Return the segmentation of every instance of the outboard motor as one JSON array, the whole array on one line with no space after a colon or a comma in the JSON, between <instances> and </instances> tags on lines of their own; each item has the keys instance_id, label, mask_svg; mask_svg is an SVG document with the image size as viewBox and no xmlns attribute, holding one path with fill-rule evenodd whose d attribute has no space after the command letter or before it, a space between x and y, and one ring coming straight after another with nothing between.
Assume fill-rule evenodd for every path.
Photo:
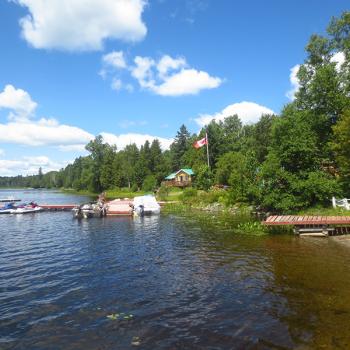
<instances>
[{"instance_id":1,"label":"outboard motor","mask_svg":"<svg viewBox=\"0 0 350 350\"><path fill-rule=\"evenodd\" d=\"M144 205L140 205L135 209L137 210L135 210L138 216L143 217L144 215Z\"/></svg>"}]
</instances>

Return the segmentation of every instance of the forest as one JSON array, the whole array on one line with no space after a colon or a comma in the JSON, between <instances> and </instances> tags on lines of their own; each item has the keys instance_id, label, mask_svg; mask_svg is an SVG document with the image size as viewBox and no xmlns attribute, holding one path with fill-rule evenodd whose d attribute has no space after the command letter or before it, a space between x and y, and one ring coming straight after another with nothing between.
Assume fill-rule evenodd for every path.
<instances>
[{"instance_id":1,"label":"forest","mask_svg":"<svg viewBox=\"0 0 350 350\"><path fill-rule=\"evenodd\" d=\"M41 170L35 176L0 177L0 187L23 187L72 188L79 191L86 190L96 193L110 189L126 187L134 191L141 189L148 191L158 188L166 175L181 168L192 168L196 174L194 186L199 189L209 191L214 184L228 185L226 197L227 203L246 202L268 210L289 211L319 205L329 205L331 196L350 197L350 12L345 12L338 18L332 18L328 27L326 35L312 35L306 47L306 57L297 74L299 86L293 101L284 106L279 115L263 115L257 123L252 125L243 125L238 116L233 115L221 121L212 121L198 134L190 134L184 124L180 127L169 150L163 151L158 140L147 142L139 149L134 143L118 151L115 146L105 143L102 137L98 136L85 147L89 155L75 159L74 163L59 171L43 174ZM210 154L210 169L207 165L206 148L194 149L193 143L204 136L207 131Z\"/></svg>"}]
</instances>

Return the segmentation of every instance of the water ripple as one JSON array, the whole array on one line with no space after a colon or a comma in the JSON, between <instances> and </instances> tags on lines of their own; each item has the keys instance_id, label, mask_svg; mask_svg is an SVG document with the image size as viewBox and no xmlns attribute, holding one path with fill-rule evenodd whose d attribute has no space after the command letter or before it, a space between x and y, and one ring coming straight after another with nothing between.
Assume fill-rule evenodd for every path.
<instances>
[{"instance_id":1,"label":"water ripple","mask_svg":"<svg viewBox=\"0 0 350 350\"><path fill-rule=\"evenodd\" d=\"M348 332L339 330L335 325L346 325L350 320L350 263L350 254L343 247L319 241L313 243L288 236L257 237L238 234L232 225L220 226L219 220L203 223L194 217L169 215L136 219L120 217L77 221L68 213L56 212L25 216L0 216L0 349L7 349L104 349L129 349L137 338L141 349L233 349L263 349L267 348L290 349L297 347L327 348L339 348L350 341ZM42 191L40 197L65 202L60 195ZM115 321L106 317L112 314L119 314ZM322 335L315 330L322 326Z\"/></svg>"}]
</instances>

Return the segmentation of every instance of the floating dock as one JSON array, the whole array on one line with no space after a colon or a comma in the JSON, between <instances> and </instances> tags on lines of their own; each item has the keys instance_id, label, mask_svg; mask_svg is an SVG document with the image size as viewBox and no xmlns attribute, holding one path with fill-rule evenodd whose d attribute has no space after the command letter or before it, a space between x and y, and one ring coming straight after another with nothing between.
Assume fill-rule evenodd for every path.
<instances>
[{"instance_id":1,"label":"floating dock","mask_svg":"<svg viewBox=\"0 0 350 350\"><path fill-rule=\"evenodd\" d=\"M132 200L122 200L118 199L116 200L110 201L106 203L107 207L107 216L118 216L120 215L127 216L133 215L132 204ZM46 211L69 211L74 208L79 206L79 204L37 204L41 207ZM175 201L173 202L159 202L160 205L164 205L167 203L178 203Z\"/></svg>"},{"instance_id":2,"label":"floating dock","mask_svg":"<svg viewBox=\"0 0 350 350\"><path fill-rule=\"evenodd\" d=\"M326 236L333 235L350 233L350 216L295 216L269 216L263 223L264 225L271 226L294 226L294 233L303 236Z\"/></svg>"},{"instance_id":3,"label":"floating dock","mask_svg":"<svg viewBox=\"0 0 350 350\"><path fill-rule=\"evenodd\" d=\"M107 216L114 216L118 215L129 216L133 214L132 204L132 200L123 200L117 199L107 203Z\"/></svg>"},{"instance_id":4,"label":"floating dock","mask_svg":"<svg viewBox=\"0 0 350 350\"><path fill-rule=\"evenodd\" d=\"M57 204L59 205L53 204L40 204L39 206L43 208L46 211L68 211L79 205L73 204Z\"/></svg>"}]
</instances>

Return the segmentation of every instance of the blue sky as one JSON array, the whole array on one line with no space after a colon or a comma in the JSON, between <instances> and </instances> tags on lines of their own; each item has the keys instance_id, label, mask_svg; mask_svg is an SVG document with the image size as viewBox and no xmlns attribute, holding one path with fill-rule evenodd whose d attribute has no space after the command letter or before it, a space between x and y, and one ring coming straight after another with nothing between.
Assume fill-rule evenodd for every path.
<instances>
[{"instance_id":1,"label":"blue sky","mask_svg":"<svg viewBox=\"0 0 350 350\"><path fill-rule=\"evenodd\" d=\"M256 121L262 113L278 112L290 100L298 83L290 75L294 67L303 62L305 56L304 49L311 34L324 32L332 16L338 16L350 7L348 0L241 1L219 0L17 0L2 0L0 6L0 176L36 173L40 165L46 171L60 168L79 155L84 154L84 144L101 132L106 141L116 144L119 149L130 142L143 143L146 139L159 138L166 149L182 123L193 133L213 118L221 119L236 112L246 124Z\"/></svg>"}]
</instances>

